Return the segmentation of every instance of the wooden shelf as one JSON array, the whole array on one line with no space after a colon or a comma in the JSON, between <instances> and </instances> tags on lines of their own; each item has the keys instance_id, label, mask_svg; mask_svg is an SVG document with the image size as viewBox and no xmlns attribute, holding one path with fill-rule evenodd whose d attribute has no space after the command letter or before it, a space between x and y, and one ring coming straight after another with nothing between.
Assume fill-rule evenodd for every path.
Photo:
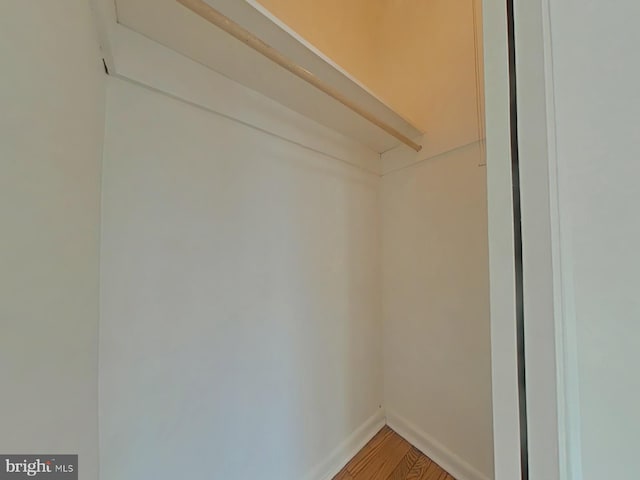
<instances>
[{"instance_id":1,"label":"wooden shelf","mask_svg":"<svg viewBox=\"0 0 640 480\"><path fill-rule=\"evenodd\" d=\"M365 145L376 152L380 153L400 145L398 140L338 102L269 60L187 9L174 0L116 0L118 22L144 36L258 92L309 118ZM387 106L356 81L271 15L253 0L206 0L210 5L270 45L369 112L410 138L421 138L421 132Z\"/></svg>"}]
</instances>

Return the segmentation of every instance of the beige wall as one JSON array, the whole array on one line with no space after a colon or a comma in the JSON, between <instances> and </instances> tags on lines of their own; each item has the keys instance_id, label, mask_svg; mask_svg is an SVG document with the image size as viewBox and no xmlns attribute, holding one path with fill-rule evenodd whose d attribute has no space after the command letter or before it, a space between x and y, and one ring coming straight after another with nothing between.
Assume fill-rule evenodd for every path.
<instances>
[{"instance_id":1,"label":"beige wall","mask_svg":"<svg viewBox=\"0 0 640 480\"><path fill-rule=\"evenodd\" d=\"M480 2L476 0L362 0L358 1L290 0L259 0L263 5L355 77L375 94L426 133L428 138L437 138L438 143L444 145L443 151L472 142L483 136L481 116L482 88L481 53L481 25Z\"/></svg>"}]
</instances>

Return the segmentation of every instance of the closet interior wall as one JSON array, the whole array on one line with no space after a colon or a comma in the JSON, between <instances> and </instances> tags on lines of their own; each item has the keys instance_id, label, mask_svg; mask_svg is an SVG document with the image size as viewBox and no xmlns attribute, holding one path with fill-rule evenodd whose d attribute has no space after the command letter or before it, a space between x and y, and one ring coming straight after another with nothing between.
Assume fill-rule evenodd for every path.
<instances>
[{"instance_id":1,"label":"closet interior wall","mask_svg":"<svg viewBox=\"0 0 640 480\"><path fill-rule=\"evenodd\" d=\"M345 460L365 438L383 425L381 353L379 211L379 176L310 149L123 80L108 79L102 213L100 424L102 479L181 478L186 473L214 478L319 478ZM180 461L155 462L158 457Z\"/></svg>"},{"instance_id":2,"label":"closet interior wall","mask_svg":"<svg viewBox=\"0 0 640 480\"><path fill-rule=\"evenodd\" d=\"M385 407L388 424L431 456L458 479L493 479L492 419L488 273L485 169L479 165L484 153L483 142L476 142L390 173L383 177L381 194L383 271L384 368Z\"/></svg>"},{"instance_id":3,"label":"closet interior wall","mask_svg":"<svg viewBox=\"0 0 640 480\"><path fill-rule=\"evenodd\" d=\"M456 478L476 480L493 478L492 401L486 170L485 166L482 37L480 2L415 1L401 9L393 2L387 2L383 31L387 33L387 67L379 78L396 108L410 113L410 117L428 133L423 137L424 151L415 155L400 147L382 155L383 171L381 197L382 215L384 362L385 409L388 424L427 452Z\"/></svg>"},{"instance_id":4,"label":"closet interior wall","mask_svg":"<svg viewBox=\"0 0 640 480\"><path fill-rule=\"evenodd\" d=\"M10 165L15 184L4 189L10 251L16 253L4 271L23 272L2 282L12 301L3 303L3 318L15 319L1 337L11 355L7 376L38 387L32 391L10 390L4 432L12 432L10 450L39 437L42 452L54 445L80 454L83 479L129 479L198 477L327 480L387 421L463 480L491 478L491 427L483 151L475 76L472 9L456 21L460 7L435 0L424 25L411 24L438 35L423 55L432 62L450 35L466 77L451 93L459 90L458 129L442 135L435 130L420 155L400 147L381 155L113 22L126 41L112 47L124 56L143 51L145 61L128 61L135 78L105 77L96 38L105 25L94 25L84 0L64 0L64 8L52 9L43 3L11 2L2 5L2 46L27 45L32 48L8 55L15 75L1 86L22 129L38 137L38 143L16 134L1 143L3 152L22 161ZM179 92L195 92L207 84L213 99L181 101ZM29 205L31 224L13 217L10 205ZM236 118L211 106L233 103L242 117ZM442 58L442 76L453 75L449 59ZM456 115L443 116L442 124L455 128ZM42 294L54 284L62 285L53 298ZM425 82L443 80L424 71ZM29 341L36 330L47 340ZM64 385L52 381L64 372ZM19 353L14 345L29 345Z\"/></svg>"},{"instance_id":5,"label":"closet interior wall","mask_svg":"<svg viewBox=\"0 0 640 480\"><path fill-rule=\"evenodd\" d=\"M423 150L417 154L402 146L382 154L381 204L385 410L388 422L446 467L460 479L487 479L493 477L491 370L485 153L481 2L472 0L457 2L442 0L393 2L389 1L353 2L346 8L344 2L271 0L258 1L386 102L427 133L422 139Z\"/></svg>"}]
</instances>

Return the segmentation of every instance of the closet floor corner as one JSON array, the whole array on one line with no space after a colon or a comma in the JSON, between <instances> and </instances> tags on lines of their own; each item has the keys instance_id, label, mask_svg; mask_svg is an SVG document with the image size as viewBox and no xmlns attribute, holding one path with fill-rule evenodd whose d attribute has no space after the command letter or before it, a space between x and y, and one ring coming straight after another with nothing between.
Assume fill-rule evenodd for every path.
<instances>
[{"instance_id":1,"label":"closet floor corner","mask_svg":"<svg viewBox=\"0 0 640 480\"><path fill-rule=\"evenodd\" d=\"M386 425L359 451L332 480L456 480L438 465Z\"/></svg>"}]
</instances>

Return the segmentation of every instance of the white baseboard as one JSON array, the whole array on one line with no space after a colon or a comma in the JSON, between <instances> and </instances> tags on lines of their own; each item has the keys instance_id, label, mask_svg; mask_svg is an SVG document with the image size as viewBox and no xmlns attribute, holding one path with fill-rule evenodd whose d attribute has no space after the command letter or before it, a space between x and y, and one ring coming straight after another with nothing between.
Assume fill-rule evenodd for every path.
<instances>
[{"instance_id":1,"label":"white baseboard","mask_svg":"<svg viewBox=\"0 0 640 480\"><path fill-rule=\"evenodd\" d=\"M379 409L375 414L368 419L332 451L326 459L314 467L308 474L304 476L304 480L331 480L366 444L385 424L385 414L383 409Z\"/></svg>"},{"instance_id":2,"label":"white baseboard","mask_svg":"<svg viewBox=\"0 0 640 480\"><path fill-rule=\"evenodd\" d=\"M480 472L474 467L421 430L402 417L392 412L387 412L387 425L412 444L448 472L457 480L491 480L487 476Z\"/></svg>"}]
</instances>

